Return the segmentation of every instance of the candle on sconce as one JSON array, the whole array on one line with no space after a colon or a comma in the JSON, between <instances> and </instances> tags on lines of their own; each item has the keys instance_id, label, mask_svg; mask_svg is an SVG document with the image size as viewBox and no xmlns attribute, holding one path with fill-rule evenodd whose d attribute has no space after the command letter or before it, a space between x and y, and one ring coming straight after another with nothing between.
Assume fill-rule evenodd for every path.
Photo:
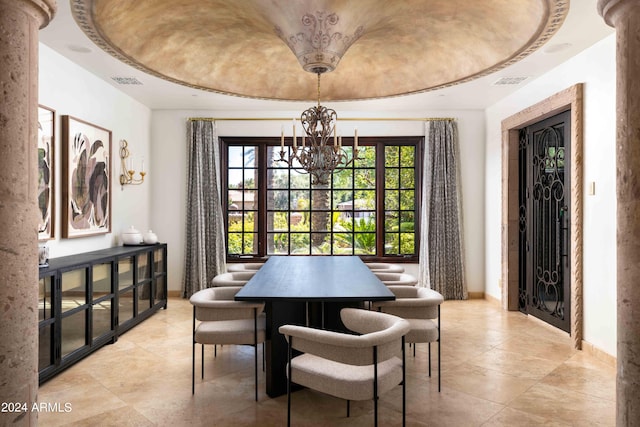
<instances>
[{"instance_id":1,"label":"candle on sconce","mask_svg":"<svg viewBox=\"0 0 640 427\"><path fill-rule=\"evenodd\" d=\"M145 168L144 170L144 158L142 158L141 163L141 172L144 172Z\"/></svg>"},{"instance_id":2,"label":"candle on sconce","mask_svg":"<svg viewBox=\"0 0 640 427\"><path fill-rule=\"evenodd\" d=\"M302 138L302 146L304 149L305 145L305 134L303 131Z\"/></svg>"},{"instance_id":3,"label":"candle on sconce","mask_svg":"<svg viewBox=\"0 0 640 427\"><path fill-rule=\"evenodd\" d=\"M357 149L358 143L358 129L356 126L354 129L354 149Z\"/></svg>"},{"instance_id":4,"label":"candle on sconce","mask_svg":"<svg viewBox=\"0 0 640 427\"><path fill-rule=\"evenodd\" d=\"M336 146L338 145L337 136L337 122L334 126L334 146Z\"/></svg>"},{"instance_id":5,"label":"candle on sconce","mask_svg":"<svg viewBox=\"0 0 640 427\"><path fill-rule=\"evenodd\" d=\"M281 151L284 151L284 127L282 124L281 129Z\"/></svg>"},{"instance_id":6,"label":"candle on sconce","mask_svg":"<svg viewBox=\"0 0 640 427\"><path fill-rule=\"evenodd\" d=\"M295 119L292 120L293 132L293 147L295 148L297 147L296 136L296 126Z\"/></svg>"}]
</instances>

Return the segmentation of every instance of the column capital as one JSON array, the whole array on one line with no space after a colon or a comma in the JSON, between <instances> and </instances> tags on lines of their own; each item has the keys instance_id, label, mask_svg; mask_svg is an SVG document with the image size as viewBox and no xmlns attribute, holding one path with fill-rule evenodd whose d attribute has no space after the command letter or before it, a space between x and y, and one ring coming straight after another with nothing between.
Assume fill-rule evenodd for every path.
<instances>
[{"instance_id":1,"label":"column capital","mask_svg":"<svg viewBox=\"0 0 640 427\"><path fill-rule=\"evenodd\" d=\"M608 25L615 28L618 21L621 17L626 16L633 12L638 13L640 12L640 3L636 0L598 0L597 5L598 12L603 18Z\"/></svg>"},{"instance_id":2,"label":"column capital","mask_svg":"<svg viewBox=\"0 0 640 427\"><path fill-rule=\"evenodd\" d=\"M57 10L57 0L0 0L0 9L9 8L16 8L22 10L36 18L39 24L39 28L41 29L47 26L53 18Z\"/></svg>"}]
</instances>

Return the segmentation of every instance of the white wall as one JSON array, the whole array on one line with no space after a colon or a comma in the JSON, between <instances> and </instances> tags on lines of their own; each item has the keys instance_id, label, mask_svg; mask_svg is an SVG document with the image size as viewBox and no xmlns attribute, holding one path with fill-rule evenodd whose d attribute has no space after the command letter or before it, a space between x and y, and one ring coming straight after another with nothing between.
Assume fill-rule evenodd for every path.
<instances>
[{"instance_id":1,"label":"white wall","mask_svg":"<svg viewBox=\"0 0 640 427\"><path fill-rule=\"evenodd\" d=\"M235 111L231 113L216 111L158 110L153 112L151 122L153 147L151 161L155 169L165 171L151 180L151 225L161 240L169 243L169 287L172 291L181 289L184 258L186 179L187 152L186 147L187 119L191 117L234 117L283 117L283 121L217 121L217 128L219 136L279 136L282 124L288 128L291 124L291 117L296 117L307 105L302 103L299 111L280 111L272 109L267 111ZM454 117L458 119L459 138L461 147L461 156L466 266L465 270L469 291L476 292L484 291L484 163L484 115L482 111L459 110L455 111L418 111L388 114L379 111L377 117ZM354 126L358 127L358 136L396 136L424 135L424 122L388 121L344 121L343 133L350 134ZM346 111L346 105L338 103L330 107L337 109L339 117L376 117L370 112Z\"/></svg>"},{"instance_id":2,"label":"white wall","mask_svg":"<svg viewBox=\"0 0 640 427\"><path fill-rule=\"evenodd\" d=\"M583 237L584 241L584 339L609 354L616 355L616 212L615 166L615 34L605 39L486 110L486 190L485 194L486 266L486 293L500 300L501 292L499 284L501 265L501 121L517 112L577 83L584 82L584 219ZM587 195L587 189L590 182L595 182L596 195Z\"/></svg>"},{"instance_id":3,"label":"white wall","mask_svg":"<svg viewBox=\"0 0 640 427\"><path fill-rule=\"evenodd\" d=\"M121 244L119 238L120 232L132 224L144 232L149 226L150 186L148 182L138 186L126 186L122 191L119 183L120 165L118 154L118 144L121 139L126 139L137 163L142 157L149 160L149 131L151 110L44 45L39 44L39 103L55 110L56 114L55 131L55 238L47 242L52 258L105 248ZM61 239L62 203L61 189L62 185L62 160L61 115L69 115L112 131L111 171L112 199L111 233L92 237ZM149 181L153 180L158 169L147 160L144 167L150 173L146 176Z\"/></svg>"}]
</instances>

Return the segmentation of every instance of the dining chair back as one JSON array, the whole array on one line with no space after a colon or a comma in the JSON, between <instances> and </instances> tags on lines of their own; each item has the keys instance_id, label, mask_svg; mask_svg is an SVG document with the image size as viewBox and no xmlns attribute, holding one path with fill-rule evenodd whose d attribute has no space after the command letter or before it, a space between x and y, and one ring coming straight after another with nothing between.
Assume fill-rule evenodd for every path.
<instances>
[{"instance_id":1,"label":"dining chair back","mask_svg":"<svg viewBox=\"0 0 640 427\"><path fill-rule=\"evenodd\" d=\"M287 387L288 401L287 425L291 423L291 384L295 383L333 396L347 400L347 416L349 416L349 401L354 400L374 400L374 422L377 426L378 414L378 397L402 383L403 426L405 423L406 387L404 361L404 337L410 330L409 322L396 316L378 312L352 308L343 308L340 313L341 319L346 328L358 334L343 333L294 325L284 325L279 328L279 332L284 335L288 343ZM293 357L293 350L303 353Z\"/></svg>"},{"instance_id":2,"label":"dining chair back","mask_svg":"<svg viewBox=\"0 0 640 427\"><path fill-rule=\"evenodd\" d=\"M396 299L391 301L376 301L371 304L371 309L397 316L407 320L410 325L410 330L404 339L408 343L413 344L414 356L415 356L415 343L428 343L428 373L431 377L431 342L438 342L438 391L441 391L441 328L440 307L444 300L441 294L431 289L412 286L390 286L389 288L395 295Z\"/></svg>"},{"instance_id":3,"label":"dining chair back","mask_svg":"<svg viewBox=\"0 0 640 427\"><path fill-rule=\"evenodd\" d=\"M252 271L254 272L260 269L265 263L227 263L227 272L239 272Z\"/></svg>"},{"instance_id":4,"label":"dining chair back","mask_svg":"<svg viewBox=\"0 0 640 427\"><path fill-rule=\"evenodd\" d=\"M212 286L215 287L238 286L242 286L248 282L255 274L257 270L252 271L248 270L246 271L229 272L216 275L212 280Z\"/></svg>"},{"instance_id":5,"label":"dining chair back","mask_svg":"<svg viewBox=\"0 0 640 427\"><path fill-rule=\"evenodd\" d=\"M413 286L417 285L418 281L416 277L408 273L401 273L379 272L373 272L385 285L390 286Z\"/></svg>"},{"instance_id":6,"label":"dining chair back","mask_svg":"<svg viewBox=\"0 0 640 427\"><path fill-rule=\"evenodd\" d=\"M369 269L373 272L390 273L404 273L405 269L401 266L396 264L386 263L376 263L372 262L370 263L365 263Z\"/></svg>"},{"instance_id":7,"label":"dining chair back","mask_svg":"<svg viewBox=\"0 0 640 427\"><path fill-rule=\"evenodd\" d=\"M258 303L239 301L234 300L235 295L242 287L227 287L209 288L198 291L191 296L190 301L193 306L192 376L192 395L195 391L195 343L201 344L201 362L202 378L204 378L204 345L254 345L255 400L258 401L258 375L257 371L258 349L258 344L265 342L265 317L263 313L264 303Z\"/></svg>"}]
</instances>

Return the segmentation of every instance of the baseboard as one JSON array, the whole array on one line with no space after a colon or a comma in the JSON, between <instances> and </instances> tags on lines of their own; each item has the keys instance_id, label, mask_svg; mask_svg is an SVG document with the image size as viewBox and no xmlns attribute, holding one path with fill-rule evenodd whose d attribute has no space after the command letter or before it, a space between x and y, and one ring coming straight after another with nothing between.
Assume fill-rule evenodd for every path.
<instances>
[{"instance_id":1,"label":"baseboard","mask_svg":"<svg viewBox=\"0 0 640 427\"><path fill-rule=\"evenodd\" d=\"M468 292L468 299L485 299L485 293L483 292Z\"/></svg>"},{"instance_id":2,"label":"baseboard","mask_svg":"<svg viewBox=\"0 0 640 427\"><path fill-rule=\"evenodd\" d=\"M610 366L616 367L617 363L617 358L609 354L597 347L590 343L586 341L582 340L581 345L582 349L585 353Z\"/></svg>"},{"instance_id":3,"label":"baseboard","mask_svg":"<svg viewBox=\"0 0 640 427\"><path fill-rule=\"evenodd\" d=\"M171 298L180 298L182 295L182 291L178 290L168 290L167 293L168 297Z\"/></svg>"}]
</instances>

